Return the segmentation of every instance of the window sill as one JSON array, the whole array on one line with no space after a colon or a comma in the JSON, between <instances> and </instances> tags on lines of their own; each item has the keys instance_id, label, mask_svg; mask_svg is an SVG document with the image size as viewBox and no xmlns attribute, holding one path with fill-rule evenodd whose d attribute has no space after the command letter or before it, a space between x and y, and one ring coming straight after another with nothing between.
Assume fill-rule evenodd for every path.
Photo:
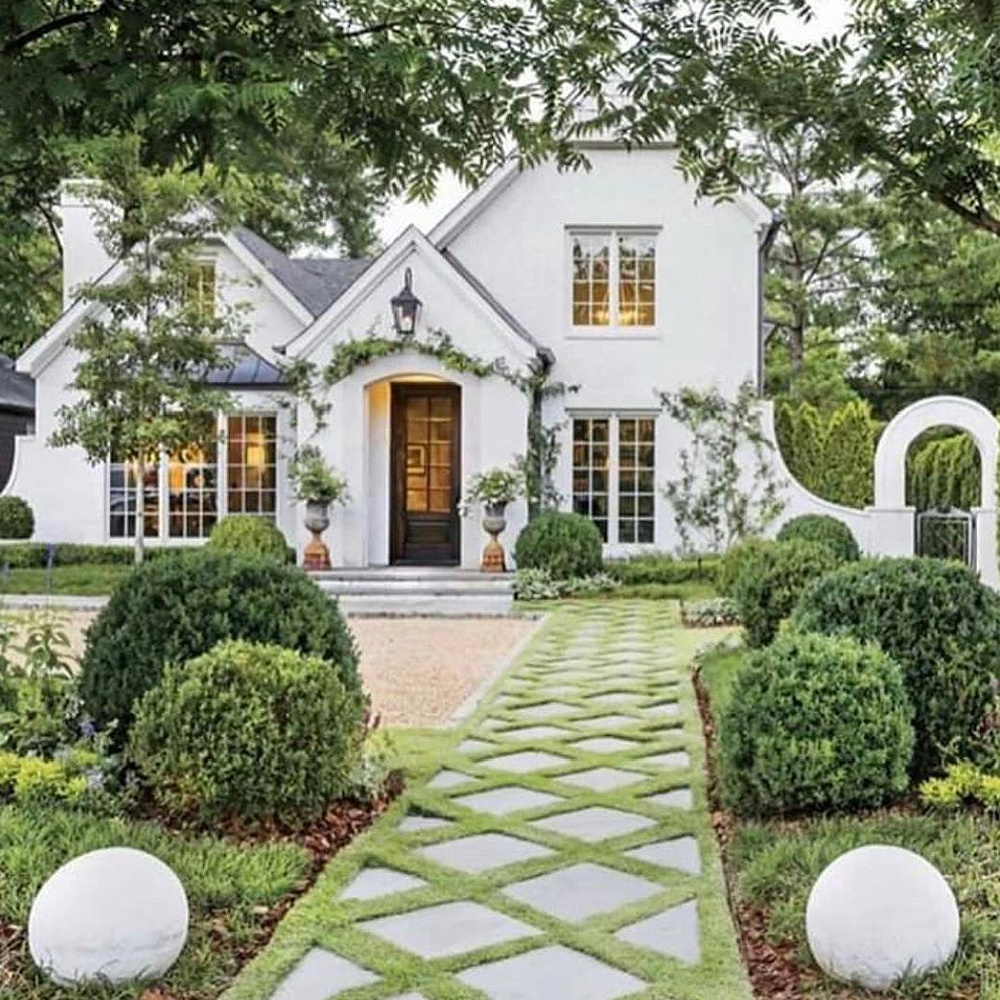
<instances>
[{"instance_id":1,"label":"window sill","mask_svg":"<svg viewBox=\"0 0 1000 1000\"><path fill-rule=\"evenodd\" d=\"M632 341L654 341L663 339L663 334L655 329L643 330L630 328L612 327L592 329L587 328L575 329L565 335L567 340L602 340L611 342Z\"/></svg>"}]
</instances>

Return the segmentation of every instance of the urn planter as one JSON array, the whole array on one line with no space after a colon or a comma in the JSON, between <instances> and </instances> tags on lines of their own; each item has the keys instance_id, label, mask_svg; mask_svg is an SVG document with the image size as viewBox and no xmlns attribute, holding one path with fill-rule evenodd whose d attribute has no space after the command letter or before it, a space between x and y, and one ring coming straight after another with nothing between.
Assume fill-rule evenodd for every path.
<instances>
[{"instance_id":1,"label":"urn planter","mask_svg":"<svg viewBox=\"0 0 1000 1000\"><path fill-rule=\"evenodd\" d=\"M308 571L322 571L331 569L331 565L329 549L322 539L322 533L330 526L330 504L316 501L309 501L306 505L305 526L313 536L304 549L304 568Z\"/></svg>"},{"instance_id":2,"label":"urn planter","mask_svg":"<svg viewBox=\"0 0 1000 1000\"><path fill-rule=\"evenodd\" d=\"M492 504L484 506L483 528L491 538L485 547L482 555L481 568L482 572L501 573L506 571L506 558L504 549L498 538L506 528L506 504Z\"/></svg>"}]
</instances>

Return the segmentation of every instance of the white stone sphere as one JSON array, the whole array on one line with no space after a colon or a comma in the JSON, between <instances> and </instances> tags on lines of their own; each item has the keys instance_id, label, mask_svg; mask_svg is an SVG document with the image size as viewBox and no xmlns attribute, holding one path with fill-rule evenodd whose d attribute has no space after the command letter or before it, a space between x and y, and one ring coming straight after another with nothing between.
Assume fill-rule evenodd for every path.
<instances>
[{"instance_id":1,"label":"white stone sphere","mask_svg":"<svg viewBox=\"0 0 1000 1000\"><path fill-rule=\"evenodd\" d=\"M114 984L160 977L174 964L184 946L188 930L189 911L185 891L178 877L166 864L146 853L125 847L99 850L77 857L56 871L41 888L33 903L28 922L29 949L36 965L61 987L96 981Z\"/></svg>"},{"instance_id":2,"label":"white stone sphere","mask_svg":"<svg viewBox=\"0 0 1000 1000\"><path fill-rule=\"evenodd\" d=\"M898 847L875 845L849 851L827 867L814 885L807 904L806 925L808 942L817 964L832 978L884 992L906 976L917 976L932 972L950 960L957 950L960 927L959 911L953 892L937 869L919 855Z\"/></svg>"}]
</instances>

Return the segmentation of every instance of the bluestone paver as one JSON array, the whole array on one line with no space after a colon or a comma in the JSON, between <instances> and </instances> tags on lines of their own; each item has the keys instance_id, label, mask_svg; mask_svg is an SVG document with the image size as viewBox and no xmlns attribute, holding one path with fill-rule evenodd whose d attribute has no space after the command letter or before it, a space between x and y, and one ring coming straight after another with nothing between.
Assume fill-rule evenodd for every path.
<instances>
[{"instance_id":1,"label":"bluestone paver","mask_svg":"<svg viewBox=\"0 0 1000 1000\"><path fill-rule=\"evenodd\" d=\"M389 868L371 867L361 870L342 892L339 897L346 900L369 900L415 889L426 884L423 880L412 875Z\"/></svg>"},{"instance_id":2,"label":"bluestone paver","mask_svg":"<svg viewBox=\"0 0 1000 1000\"><path fill-rule=\"evenodd\" d=\"M272 994L272 1000L325 1000L329 997L346 990L368 985L379 980L378 976L337 955L320 948L312 948Z\"/></svg>"},{"instance_id":3,"label":"bluestone paver","mask_svg":"<svg viewBox=\"0 0 1000 1000\"><path fill-rule=\"evenodd\" d=\"M420 854L441 865L470 873L486 871L535 858L549 856L554 853L551 849L522 839L493 833L458 838L421 849Z\"/></svg>"},{"instance_id":4,"label":"bluestone paver","mask_svg":"<svg viewBox=\"0 0 1000 1000\"><path fill-rule=\"evenodd\" d=\"M655 951L689 965L697 963L700 959L699 932L696 901L691 900L655 916L624 928L614 935L620 940L635 946Z\"/></svg>"}]
</instances>

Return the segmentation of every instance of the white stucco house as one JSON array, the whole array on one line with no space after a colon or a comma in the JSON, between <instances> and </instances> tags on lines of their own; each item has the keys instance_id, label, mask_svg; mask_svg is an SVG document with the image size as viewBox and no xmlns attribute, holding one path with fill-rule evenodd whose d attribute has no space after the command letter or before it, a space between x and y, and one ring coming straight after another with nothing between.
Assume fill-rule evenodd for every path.
<instances>
[{"instance_id":1,"label":"white stucco house","mask_svg":"<svg viewBox=\"0 0 1000 1000\"><path fill-rule=\"evenodd\" d=\"M215 294L249 304L247 343L231 350L231 366L212 376L235 394L236 412L219 419L219 445L184 456L165 456L145 482L148 544L198 544L226 512L271 517L300 551L307 537L286 473L295 445L313 442L348 479L353 500L335 514L327 539L335 564L351 568L423 563L476 567L485 538L478 518L459 519L455 505L469 476L525 454L531 399L511 378L457 371L421 350L401 350L360 366L323 391L330 406L328 425L317 431L312 412L282 386L281 362L302 358L322 368L346 340L396 336L391 303L408 280L420 304L412 344L444 332L461 352L516 374L546 369L552 380L579 388L541 402L545 425L559 425L561 450L555 483L567 506L595 520L611 555L677 546L672 513L659 488L674 475L681 431L658 412L658 391L694 384L733 392L743 380L761 378L761 247L772 221L764 205L748 195L719 203L701 199L677 169L677 153L666 145L634 151L596 142L585 149L591 169L560 174L553 166L501 169L426 234L411 227L373 261L289 258L246 229L221 233L203 247ZM19 438L8 493L25 497L35 510L37 540L128 545L135 530L136 483L132 471L118 464L89 465L80 451L48 444L78 361L67 341L93 304L74 298L81 283L114 279L114 268L97 241L88 204L67 196L62 206L66 312L17 362L17 370L35 379L35 433ZM505 541L511 544L527 517L523 502L511 510Z\"/></svg>"}]
</instances>

